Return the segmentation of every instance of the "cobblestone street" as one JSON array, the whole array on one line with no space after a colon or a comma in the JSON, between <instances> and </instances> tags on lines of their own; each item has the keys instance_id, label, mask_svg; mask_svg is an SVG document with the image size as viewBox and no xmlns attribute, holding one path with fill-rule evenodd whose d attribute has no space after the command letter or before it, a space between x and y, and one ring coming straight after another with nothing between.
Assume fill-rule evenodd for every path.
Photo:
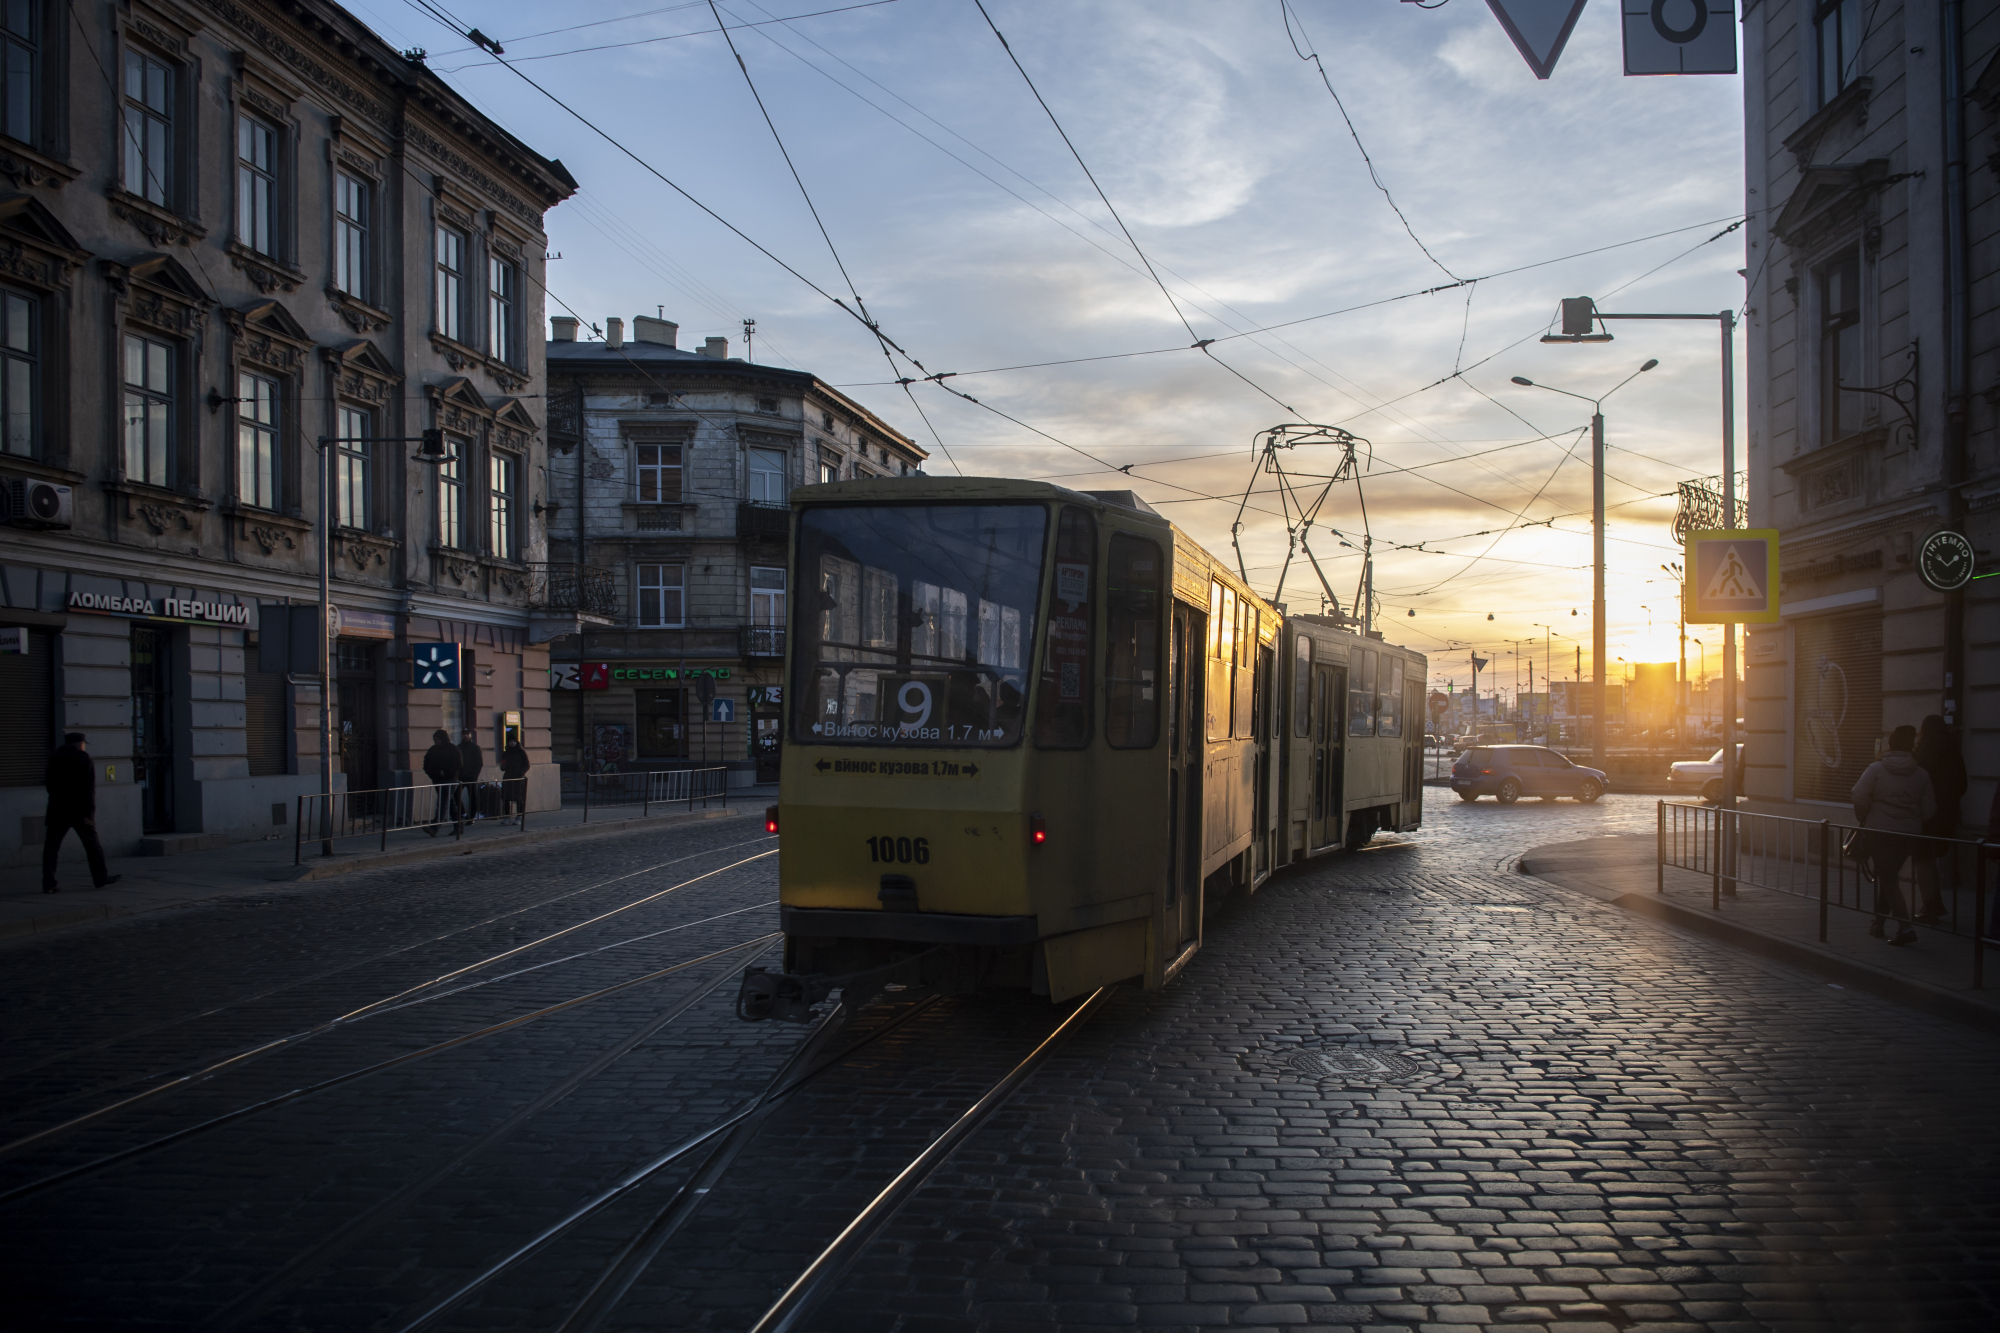
<instances>
[{"instance_id":1,"label":"cobblestone street","mask_svg":"<svg viewBox=\"0 0 2000 1333\"><path fill-rule=\"evenodd\" d=\"M1425 829L1289 873L1210 917L1204 950L1169 990L1116 993L902 1211L808 1326L822 1329L967 1330L1328 1326L1636 1333L1652 1330L1986 1330L2000 1325L2000 1176L1993 1141L2000 1041L1513 873L1526 848L1653 827L1653 800L1463 805L1433 789ZM776 927L776 840L742 818L526 850L494 866L433 862L8 943L1 991L14 1018L0 1052L0 1177L11 1326L400 1329L624 1174L723 1119L763 1089L803 1029L733 1018L734 979ZM1045 1002L1001 993L929 1001L910 993L867 1010L853 1032L874 1041L784 1102L700 1210L650 1264L604 1327L744 1329L891 1175L1060 1019ZM444 1314L437 1328L554 1329L690 1175L692 1158L647 1180ZM693 963L558 1012L547 1007Z\"/></svg>"}]
</instances>

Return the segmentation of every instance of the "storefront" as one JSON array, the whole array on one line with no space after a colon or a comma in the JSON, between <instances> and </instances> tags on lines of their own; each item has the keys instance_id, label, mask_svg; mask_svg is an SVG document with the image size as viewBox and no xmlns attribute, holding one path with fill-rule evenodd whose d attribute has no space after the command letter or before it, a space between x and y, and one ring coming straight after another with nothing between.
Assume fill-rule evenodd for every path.
<instances>
[{"instance_id":1,"label":"storefront","mask_svg":"<svg viewBox=\"0 0 2000 1333\"><path fill-rule=\"evenodd\" d=\"M557 759L596 771L667 770L694 767L728 767L733 786L777 780L779 668L635 661L555 663L550 668L553 744Z\"/></svg>"}]
</instances>

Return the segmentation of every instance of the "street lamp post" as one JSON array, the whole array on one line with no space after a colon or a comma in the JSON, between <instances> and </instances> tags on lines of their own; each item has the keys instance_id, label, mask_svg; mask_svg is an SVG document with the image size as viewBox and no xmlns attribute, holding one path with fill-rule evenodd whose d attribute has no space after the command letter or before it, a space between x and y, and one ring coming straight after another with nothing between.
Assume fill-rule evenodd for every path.
<instances>
[{"instance_id":1,"label":"street lamp post","mask_svg":"<svg viewBox=\"0 0 2000 1333\"><path fill-rule=\"evenodd\" d=\"M1591 403L1593 407L1592 428L1593 524L1593 667L1594 685L1593 766L1601 770L1606 767L1605 724L1607 700L1604 662L1607 650L1605 575L1606 565L1605 548L1604 419L1601 408L1602 402L1634 378L1658 365L1657 359L1648 359L1639 369L1604 394L1594 398L1541 384L1521 376L1511 377L1514 384L1535 387Z\"/></svg>"},{"instance_id":2,"label":"street lamp post","mask_svg":"<svg viewBox=\"0 0 2000 1333\"><path fill-rule=\"evenodd\" d=\"M1686 614L1687 604L1685 583L1679 561L1660 565L1661 570L1672 576L1676 582L1679 612L1678 643L1679 647L1676 736L1677 744L1686 745L1687 718L1689 698L1689 687L1686 677L1685 649L1688 641Z\"/></svg>"}]
</instances>

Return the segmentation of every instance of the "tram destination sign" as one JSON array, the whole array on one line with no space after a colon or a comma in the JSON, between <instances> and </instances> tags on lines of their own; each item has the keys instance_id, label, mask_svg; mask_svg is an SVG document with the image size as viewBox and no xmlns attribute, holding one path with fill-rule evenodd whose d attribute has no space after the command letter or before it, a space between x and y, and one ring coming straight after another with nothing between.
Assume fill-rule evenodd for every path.
<instances>
[{"instance_id":1,"label":"tram destination sign","mask_svg":"<svg viewBox=\"0 0 2000 1333\"><path fill-rule=\"evenodd\" d=\"M884 778L959 779L976 777L981 769L974 763L943 760L908 760L904 759L862 760L834 760L820 759L812 767L821 776Z\"/></svg>"},{"instance_id":2,"label":"tram destination sign","mask_svg":"<svg viewBox=\"0 0 2000 1333\"><path fill-rule=\"evenodd\" d=\"M152 598L76 591L70 594L67 603L68 610L127 617L168 620L248 628L252 608L247 604L211 601L189 598Z\"/></svg>"}]
</instances>

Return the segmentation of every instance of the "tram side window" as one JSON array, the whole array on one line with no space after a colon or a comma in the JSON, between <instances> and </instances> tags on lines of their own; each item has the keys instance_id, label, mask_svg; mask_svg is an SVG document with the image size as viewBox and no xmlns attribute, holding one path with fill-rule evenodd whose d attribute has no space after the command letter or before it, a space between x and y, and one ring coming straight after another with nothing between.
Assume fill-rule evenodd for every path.
<instances>
[{"instance_id":1,"label":"tram side window","mask_svg":"<svg viewBox=\"0 0 2000 1333\"><path fill-rule=\"evenodd\" d=\"M1156 744L1159 728L1159 679L1161 552L1155 542L1118 532L1111 537L1107 578L1106 704L1106 741L1115 748L1146 748Z\"/></svg>"},{"instance_id":2,"label":"tram side window","mask_svg":"<svg viewBox=\"0 0 2000 1333\"><path fill-rule=\"evenodd\" d=\"M1376 692L1376 652L1369 650L1357 650L1352 654L1351 677L1349 685L1349 717L1348 736L1353 737L1366 737L1375 735Z\"/></svg>"},{"instance_id":3,"label":"tram side window","mask_svg":"<svg viewBox=\"0 0 2000 1333\"><path fill-rule=\"evenodd\" d=\"M1401 718L1404 670L1404 663L1401 659L1385 658L1381 668L1381 676L1376 734L1385 737L1400 737L1402 730Z\"/></svg>"},{"instance_id":4,"label":"tram side window","mask_svg":"<svg viewBox=\"0 0 2000 1333\"><path fill-rule=\"evenodd\" d=\"M1234 677L1234 694L1232 712L1232 739L1249 739L1255 736L1254 664L1258 645L1258 610L1251 602L1237 599L1237 621L1233 659Z\"/></svg>"},{"instance_id":5,"label":"tram side window","mask_svg":"<svg viewBox=\"0 0 2000 1333\"><path fill-rule=\"evenodd\" d=\"M1054 564L1054 585L1050 599L1036 706L1035 742L1042 748L1078 748L1088 744L1091 731L1091 596L1095 581L1095 524L1087 511L1065 506L1059 519Z\"/></svg>"},{"instance_id":6,"label":"tram side window","mask_svg":"<svg viewBox=\"0 0 2000 1333\"><path fill-rule=\"evenodd\" d=\"M1293 701L1292 706L1295 737L1309 737L1311 724L1310 707L1312 695L1311 640L1307 635L1301 634L1296 637L1296 647Z\"/></svg>"},{"instance_id":7,"label":"tram side window","mask_svg":"<svg viewBox=\"0 0 2000 1333\"><path fill-rule=\"evenodd\" d=\"M1235 649L1236 598L1234 592L1216 581L1211 585L1211 607L1206 686L1204 693L1206 716L1206 739L1211 742L1229 739L1233 692L1231 665Z\"/></svg>"}]
</instances>

